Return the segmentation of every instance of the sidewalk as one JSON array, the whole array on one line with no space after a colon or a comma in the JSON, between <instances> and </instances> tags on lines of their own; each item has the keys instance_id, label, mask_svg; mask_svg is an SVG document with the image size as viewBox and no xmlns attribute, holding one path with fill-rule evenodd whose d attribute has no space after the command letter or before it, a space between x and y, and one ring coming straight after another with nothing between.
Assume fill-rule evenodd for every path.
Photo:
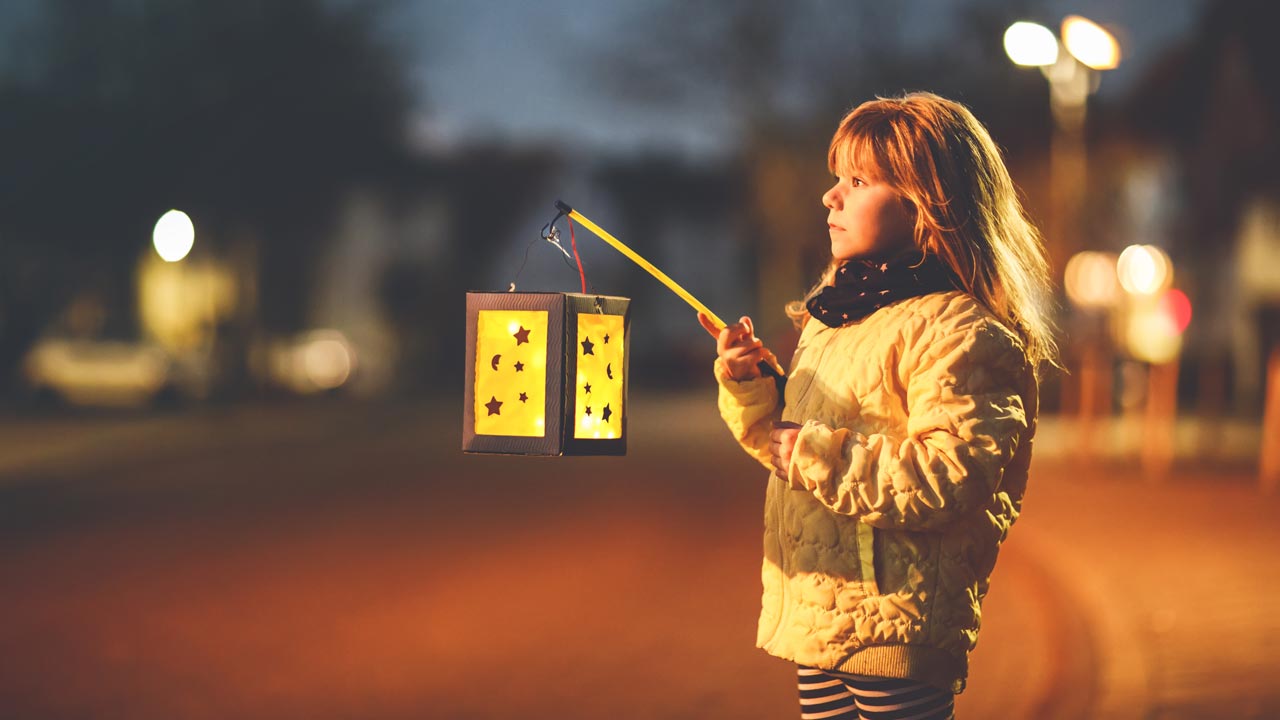
<instances>
[{"instance_id":1,"label":"sidewalk","mask_svg":"<svg viewBox=\"0 0 1280 720\"><path fill-rule=\"evenodd\" d=\"M1181 415L1173 426L1173 440L1175 471L1208 462L1226 463L1237 469L1249 465L1256 466L1261 444L1261 421L1230 417L1208 417ZM1135 461L1151 432L1140 415L1119 415L1100 419L1092 431L1094 454L1099 461L1121 465ZM1040 417L1037 429L1035 459L1040 462L1051 460L1078 461L1086 437L1073 416L1050 415Z\"/></svg>"},{"instance_id":2,"label":"sidewalk","mask_svg":"<svg viewBox=\"0 0 1280 720\"><path fill-rule=\"evenodd\" d=\"M1036 466L1022 517L1009 539L1039 558L1089 621L1090 644L1096 657L1094 718L1275 717L1280 714L1280 673L1273 658L1280 645L1280 613L1275 612L1275 598L1280 596L1280 574L1275 572L1276 553L1280 548L1280 497L1260 494L1251 475L1176 475L1158 486L1132 479L1136 474L1099 471L1084 473L1067 463L1042 462Z\"/></svg>"}]
</instances>

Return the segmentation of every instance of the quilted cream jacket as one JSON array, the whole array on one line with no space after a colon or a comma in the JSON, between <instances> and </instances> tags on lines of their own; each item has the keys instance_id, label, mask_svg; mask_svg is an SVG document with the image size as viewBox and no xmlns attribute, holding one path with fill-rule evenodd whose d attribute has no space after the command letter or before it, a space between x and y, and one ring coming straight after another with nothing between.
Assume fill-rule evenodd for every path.
<instances>
[{"instance_id":1,"label":"quilted cream jacket","mask_svg":"<svg viewBox=\"0 0 1280 720\"><path fill-rule=\"evenodd\" d=\"M757 643L769 653L802 664L852 673L916 679L960 693L980 625L980 609L1000 545L1019 513L1026 483L1037 409L1037 381L1019 339L970 296L954 291L905 299L837 329L809 321L802 332L781 402L773 379L734 381L716 360L720 412L738 442L771 472L766 495L762 606ZM773 420L802 423L785 482L772 475L768 445Z\"/></svg>"}]
</instances>

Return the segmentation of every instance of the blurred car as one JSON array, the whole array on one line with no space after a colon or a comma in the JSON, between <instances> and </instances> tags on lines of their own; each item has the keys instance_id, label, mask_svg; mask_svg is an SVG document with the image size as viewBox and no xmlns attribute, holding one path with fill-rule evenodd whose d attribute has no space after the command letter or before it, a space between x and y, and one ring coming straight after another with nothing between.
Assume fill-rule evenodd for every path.
<instances>
[{"instance_id":1,"label":"blurred car","mask_svg":"<svg viewBox=\"0 0 1280 720\"><path fill-rule=\"evenodd\" d=\"M208 358L198 353L179 357L152 343L130 341L52 337L39 340L24 358L23 375L36 398L58 400L77 405L128 407L173 403L207 397L211 386L212 368Z\"/></svg>"},{"instance_id":2,"label":"blurred car","mask_svg":"<svg viewBox=\"0 0 1280 720\"><path fill-rule=\"evenodd\" d=\"M356 351L346 335L335 329L316 329L285 337L274 338L257 345L251 354L251 369L260 382L300 395L336 392L349 385L357 368Z\"/></svg>"}]
</instances>

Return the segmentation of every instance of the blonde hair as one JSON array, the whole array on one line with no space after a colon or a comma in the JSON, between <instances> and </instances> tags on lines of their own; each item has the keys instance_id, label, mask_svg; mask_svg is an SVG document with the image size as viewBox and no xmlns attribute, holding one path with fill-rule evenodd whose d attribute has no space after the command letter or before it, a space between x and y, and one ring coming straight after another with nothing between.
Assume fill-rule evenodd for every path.
<instances>
[{"instance_id":1,"label":"blonde hair","mask_svg":"<svg viewBox=\"0 0 1280 720\"><path fill-rule=\"evenodd\" d=\"M924 91L893 98L877 98L854 109L843 118L829 145L828 164L832 174L848 177L853 167L879 173L879 178L894 188L915 210L914 240L917 247L943 261L966 291L1023 339L1028 358L1036 368L1043 362L1056 365L1057 350L1052 319L1052 299L1048 261L1039 233L1027 217L996 145L983 125L963 105ZM830 282L839 262L833 261L806 300ZM788 304L787 313L796 321L804 317L804 303L799 301Z\"/></svg>"}]
</instances>

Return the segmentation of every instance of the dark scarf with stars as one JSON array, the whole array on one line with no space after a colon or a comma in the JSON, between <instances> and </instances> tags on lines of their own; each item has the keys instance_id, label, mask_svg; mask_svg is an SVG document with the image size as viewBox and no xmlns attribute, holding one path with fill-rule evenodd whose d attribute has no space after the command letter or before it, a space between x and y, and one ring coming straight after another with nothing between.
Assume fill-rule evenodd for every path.
<instances>
[{"instance_id":1,"label":"dark scarf with stars","mask_svg":"<svg viewBox=\"0 0 1280 720\"><path fill-rule=\"evenodd\" d=\"M825 287L807 302L806 307L814 318L833 328L864 318L885 305L904 299L958 288L949 269L933 255L927 254L922 262L918 253L908 253L886 262L858 259L849 260L843 263L835 273L833 284Z\"/></svg>"}]
</instances>

